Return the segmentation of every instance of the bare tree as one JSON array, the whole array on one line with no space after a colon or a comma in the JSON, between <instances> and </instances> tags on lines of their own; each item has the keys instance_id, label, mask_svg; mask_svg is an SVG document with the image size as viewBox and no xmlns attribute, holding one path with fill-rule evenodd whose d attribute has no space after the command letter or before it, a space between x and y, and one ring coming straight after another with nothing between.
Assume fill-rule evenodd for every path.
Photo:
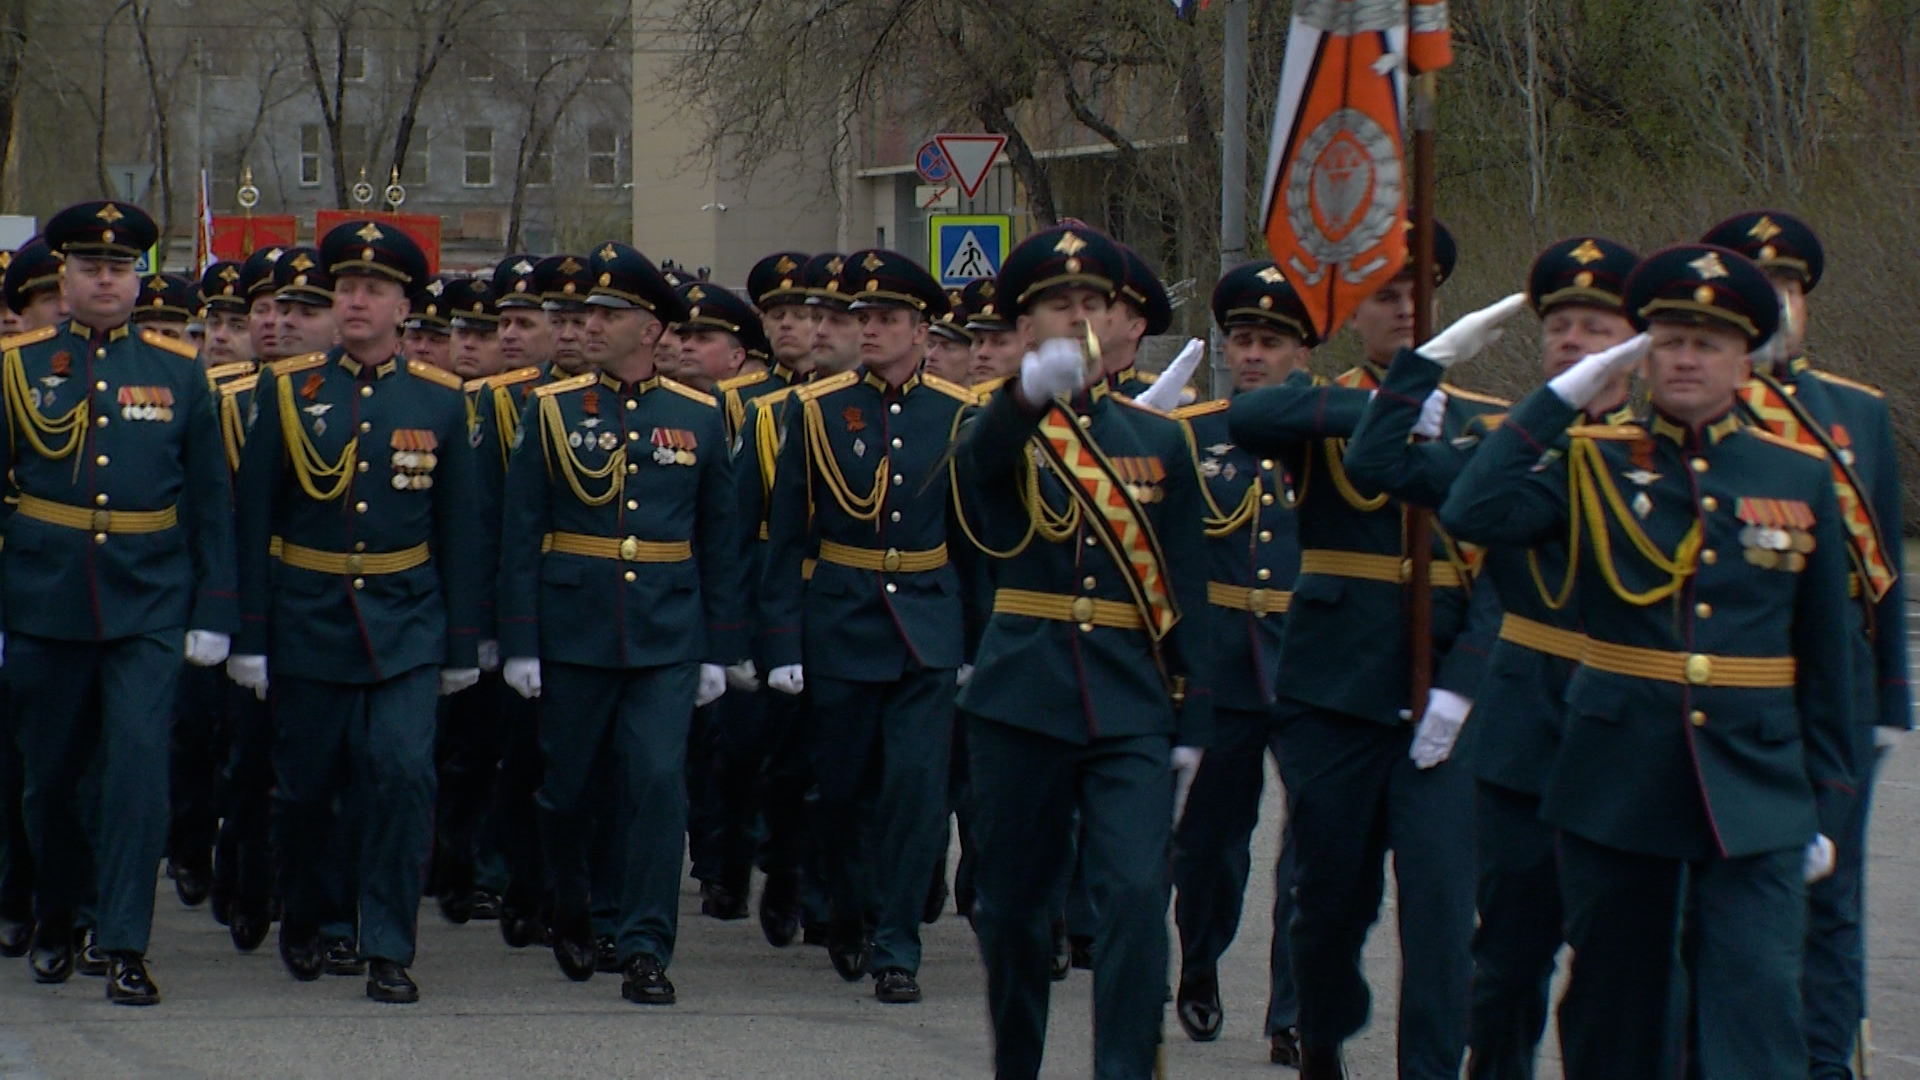
<instances>
[{"instance_id":1,"label":"bare tree","mask_svg":"<svg viewBox=\"0 0 1920 1080\"><path fill-rule=\"evenodd\" d=\"M402 0L390 14L396 30L412 33L411 61L404 101L395 124L393 148L388 173L397 176L403 169L421 105L440 66L453 49L457 33L474 29L486 13L485 0Z\"/></svg>"},{"instance_id":2,"label":"bare tree","mask_svg":"<svg viewBox=\"0 0 1920 1080\"><path fill-rule=\"evenodd\" d=\"M365 33L364 21L368 12L361 0L318 0L294 6L298 17L296 27L310 83L321 112L323 127L327 137L336 206L344 209L348 204L347 162L344 142L347 101L347 73L354 41Z\"/></svg>"},{"instance_id":3,"label":"bare tree","mask_svg":"<svg viewBox=\"0 0 1920 1080\"><path fill-rule=\"evenodd\" d=\"M528 189L534 178L536 163L552 160L553 142L561 122L580 99L598 65L606 65L614 58L617 46L630 39L630 9L624 9L595 35L589 36L583 51L549 51L537 70L529 71L532 82L525 94L526 104L517 150L505 245L509 253L524 247L523 236Z\"/></svg>"}]
</instances>

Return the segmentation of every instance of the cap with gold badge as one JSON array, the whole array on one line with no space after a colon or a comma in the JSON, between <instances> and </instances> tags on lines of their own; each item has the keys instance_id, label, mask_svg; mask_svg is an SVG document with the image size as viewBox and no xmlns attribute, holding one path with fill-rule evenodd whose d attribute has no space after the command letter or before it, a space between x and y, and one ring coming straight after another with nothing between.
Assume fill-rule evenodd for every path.
<instances>
[{"instance_id":1,"label":"cap with gold badge","mask_svg":"<svg viewBox=\"0 0 1920 1080\"><path fill-rule=\"evenodd\" d=\"M4 283L0 287L7 309L20 313L32 302L34 294L49 289L59 289L63 259L50 248L43 237L35 237L13 253L4 275Z\"/></svg>"},{"instance_id":2,"label":"cap with gold badge","mask_svg":"<svg viewBox=\"0 0 1920 1080\"><path fill-rule=\"evenodd\" d=\"M677 292L655 264L635 248L616 241L606 241L593 252L590 263L594 283L586 302L590 306L646 310L666 324L682 322L686 316L685 308Z\"/></svg>"},{"instance_id":3,"label":"cap with gold badge","mask_svg":"<svg viewBox=\"0 0 1920 1080\"><path fill-rule=\"evenodd\" d=\"M947 294L930 272L906 255L885 249L868 249L848 255L840 277L842 291L852 288L851 309L894 308L914 311L930 321L938 319L948 308Z\"/></svg>"},{"instance_id":4,"label":"cap with gold badge","mask_svg":"<svg viewBox=\"0 0 1920 1080\"><path fill-rule=\"evenodd\" d=\"M284 250L274 265L272 276L274 295L277 300L320 307L330 307L333 299L333 277L321 266L319 250L311 247L292 247Z\"/></svg>"},{"instance_id":5,"label":"cap with gold badge","mask_svg":"<svg viewBox=\"0 0 1920 1080\"><path fill-rule=\"evenodd\" d=\"M65 256L77 256L115 261L133 261L149 251L158 240L159 229L149 214L134 204L108 200L83 202L60 211L49 220L43 234L52 250Z\"/></svg>"},{"instance_id":6,"label":"cap with gold badge","mask_svg":"<svg viewBox=\"0 0 1920 1080\"><path fill-rule=\"evenodd\" d=\"M398 282L411 294L425 287L429 277L429 263L425 253L413 239L397 227L367 220L345 222L330 230L320 243L321 264L337 279L349 276L375 276Z\"/></svg>"},{"instance_id":7,"label":"cap with gold badge","mask_svg":"<svg viewBox=\"0 0 1920 1080\"><path fill-rule=\"evenodd\" d=\"M1073 287L1089 288L1111 298L1125 279L1125 259L1118 246L1101 232L1078 222L1054 227L1034 233L1012 250L1004 262L998 280L1003 316L1018 316L1051 289Z\"/></svg>"},{"instance_id":8,"label":"cap with gold badge","mask_svg":"<svg viewBox=\"0 0 1920 1080\"><path fill-rule=\"evenodd\" d=\"M1128 245L1116 242L1122 256L1125 268L1123 279L1119 284L1118 295L1146 321L1146 336L1163 335L1172 327L1172 306L1164 285L1143 258Z\"/></svg>"},{"instance_id":9,"label":"cap with gold badge","mask_svg":"<svg viewBox=\"0 0 1920 1080\"><path fill-rule=\"evenodd\" d=\"M221 260L210 263L200 279L203 309L244 315L248 308L248 302L243 286L242 265L231 261Z\"/></svg>"},{"instance_id":10,"label":"cap with gold badge","mask_svg":"<svg viewBox=\"0 0 1920 1080\"><path fill-rule=\"evenodd\" d=\"M1529 273L1526 294L1529 303L1537 315L1543 316L1556 307L1571 305L1590 307L1620 314L1625 314L1625 281L1639 263L1639 255L1621 243L1598 237L1573 237L1556 242L1538 255Z\"/></svg>"},{"instance_id":11,"label":"cap with gold badge","mask_svg":"<svg viewBox=\"0 0 1920 1080\"><path fill-rule=\"evenodd\" d=\"M530 254L514 254L503 259L495 268L490 280L491 293L498 308L503 311L510 308L538 308L542 306L542 298L533 279L539 262L538 257Z\"/></svg>"},{"instance_id":12,"label":"cap with gold badge","mask_svg":"<svg viewBox=\"0 0 1920 1080\"><path fill-rule=\"evenodd\" d=\"M750 271L747 278L747 293L755 306L764 313L771 307L783 304L803 304L808 300L809 293L803 272L808 262L808 255L796 252L777 252L760 259Z\"/></svg>"},{"instance_id":13,"label":"cap with gold badge","mask_svg":"<svg viewBox=\"0 0 1920 1080\"><path fill-rule=\"evenodd\" d=\"M404 322L405 329L443 335L451 333L446 296L447 290L453 279L445 275L436 275L421 289L411 296L409 317Z\"/></svg>"},{"instance_id":14,"label":"cap with gold badge","mask_svg":"<svg viewBox=\"0 0 1920 1080\"><path fill-rule=\"evenodd\" d=\"M1222 276L1211 296L1211 308L1215 322L1225 332L1243 326L1262 327L1290 335L1309 347L1319 344L1312 321L1295 289L1272 260L1262 259L1241 264Z\"/></svg>"},{"instance_id":15,"label":"cap with gold badge","mask_svg":"<svg viewBox=\"0 0 1920 1080\"><path fill-rule=\"evenodd\" d=\"M771 356L771 349L759 317L745 299L728 289L711 282L694 281L680 285L677 291L687 308L687 316L677 325L681 332L702 329L720 330L732 335L749 355L764 362Z\"/></svg>"},{"instance_id":16,"label":"cap with gold badge","mask_svg":"<svg viewBox=\"0 0 1920 1080\"><path fill-rule=\"evenodd\" d=\"M1015 328L1010 316L1001 310L999 281L995 278L981 278L970 282L961 291L961 305L966 311L965 327L970 333L1011 331Z\"/></svg>"},{"instance_id":17,"label":"cap with gold badge","mask_svg":"<svg viewBox=\"0 0 1920 1080\"><path fill-rule=\"evenodd\" d=\"M275 266L286 249L281 247L258 248L248 255L242 264L239 285L240 294L250 306L253 300L261 294L271 297L275 286L273 279Z\"/></svg>"},{"instance_id":18,"label":"cap with gold badge","mask_svg":"<svg viewBox=\"0 0 1920 1080\"><path fill-rule=\"evenodd\" d=\"M1810 293L1817 286L1824 269L1824 248L1817 235L1804 221L1786 212L1774 210L1756 210L1735 215L1708 231L1701 242L1728 248L1748 257L1769 274L1785 274L1799 279L1805 292Z\"/></svg>"},{"instance_id":19,"label":"cap with gold badge","mask_svg":"<svg viewBox=\"0 0 1920 1080\"><path fill-rule=\"evenodd\" d=\"M948 311L933 322L930 328L932 334L948 341L970 346L974 337L967 327L968 315L965 305L963 289L948 289L947 293Z\"/></svg>"},{"instance_id":20,"label":"cap with gold badge","mask_svg":"<svg viewBox=\"0 0 1920 1080\"><path fill-rule=\"evenodd\" d=\"M1627 279L1625 295L1628 317L1637 329L1644 330L1653 320L1721 324L1744 335L1750 348L1758 347L1775 333L1780 315L1778 295L1763 271L1748 258L1730 249L1704 244L1690 244L1668 248L1645 258Z\"/></svg>"},{"instance_id":21,"label":"cap with gold badge","mask_svg":"<svg viewBox=\"0 0 1920 1080\"><path fill-rule=\"evenodd\" d=\"M132 322L160 321L187 322L195 318L200 307L199 287L190 276L176 273L160 273L143 278L138 299L131 317Z\"/></svg>"},{"instance_id":22,"label":"cap with gold badge","mask_svg":"<svg viewBox=\"0 0 1920 1080\"><path fill-rule=\"evenodd\" d=\"M851 295L842 288L841 274L845 266L845 255L830 252L813 255L806 263L803 269L803 278L808 294L807 303L812 306L829 307L844 311L851 305Z\"/></svg>"},{"instance_id":23,"label":"cap with gold badge","mask_svg":"<svg viewBox=\"0 0 1920 1080\"><path fill-rule=\"evenodd\" d=\"M586 257L564 254L546 257L535 265L532 287L541 296L541 306L548 311L567 311L580 312L586 309L585 302L595 280Z\"/></svg>"},{"instance_id":24,"label":"cap with gold badge","mask_svg":"<svg viewBox=\"0 0 1920 1080\"><path fill-rule=\"evenodd\" d=\"M489 282L479 277L461 277L448 280L443 297L451 327L457 330L492 331L497 329L499 324L499 311Z\"/></svg>"}]
</instances>

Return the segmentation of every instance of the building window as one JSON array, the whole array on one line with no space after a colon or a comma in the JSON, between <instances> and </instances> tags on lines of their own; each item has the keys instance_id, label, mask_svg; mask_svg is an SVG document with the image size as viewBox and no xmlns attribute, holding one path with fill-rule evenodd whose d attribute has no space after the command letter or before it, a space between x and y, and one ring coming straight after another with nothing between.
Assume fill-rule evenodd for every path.
<instances>
[{"instance_id":1,"label":"building window","mask_svg":"<svg viewBox=\"0 0 1920 1080\"><path fill-rule=\"evenodd\" d=\"M488 53L479 51L465 53L462 57L462 70L464 78L470 81L491 81L495 78L492 58Z\"/></svg>"},{"instance_id":2,"label":"building window","mask_svg":"<svg viewBox=\"0 0 1920 1080\"><path fill-rule=\"evenodd\" d=\"M596 126L589 129L587 141L587 158L588 180L591 185L599 187L618 186L620 173L620 140L618 130L609 126Z\"/></svg>"},{"instance_id":3,"label":"building window","mask_svg":"<svg viewBox=\"0 0 1920 1080\"><path fill-rule=\"evenodd\" d=\"M307 124L300 127L299 184L304 187L318 186L321 182L325 140L323 128L317 124Z\"/></svg>"},{"instance_id":4,"label":"building window","mask_svg":"<svg viewBox=\"0 0 1920 1080\"><path fill-rule=\"evenodd\" d=\"M620 56L613 48L602 48L592 51L587 58L585 80L592 83L608 84L616 81L619 73Z\"/></svg>"},{"instance_id":5,"label":"building window","mask_svg":"<svg viewBox=\"0 0 1920 1080\"><path fill-rule=\"evenodd\" d=\"M342 54L343 61L342 70L344 79L348 81L364 81L367 76L367 49L363 46L346 46Z\"/></svg>"},{"instance_id":6,"label":"building window","mask_svg":"<svg viewBox=\"0 0 1920 1080\"><path fill-rule=\"evenodd\" d=\"M410 136L406 155L401 167L400 182L410 187L422 186L428 183L430 174L429 129L424 125L416 124Z\"/></svg>"},{"instance_id":7,"label":"building window","mask_svg":"<svg viewBox=\"0 0 1920 1080\"><path fill-rule=\"evenodd\" d=\"M529 186L547 186L553 184L554 174L554 154L550 140L545 149L530 155L527 163L526 182Z\"/></svg>"},{"instance_id":8,"label":"building window","mask_svg":"<svg viewBox=\"0 0 1920 1080\"><path fill-rule=\"evenodd\" d=\"M464 129L464 184L470 187L490 187L493 183L493 165L494 133L491 127L471 126Z\"/></svg>"},{"instance_id":9,"label":"building window","mask_svg":"<svg viewBox=\"0 0 1920 1080\"><path fill-rule=\"evenodd\" d=\"M529 80L535 80L550 69L554 62L554 54L550 42L550 34L539 31L525 31L523 35L524 69L525 75Z\"/></svg>"}]
</instances>

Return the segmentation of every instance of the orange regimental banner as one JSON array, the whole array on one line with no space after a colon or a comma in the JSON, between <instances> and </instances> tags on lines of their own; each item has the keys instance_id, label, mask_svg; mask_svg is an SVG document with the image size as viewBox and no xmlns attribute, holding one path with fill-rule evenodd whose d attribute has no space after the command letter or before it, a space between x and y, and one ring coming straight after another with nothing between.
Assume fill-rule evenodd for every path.
<instances>
[{"instance_id":1,"label":"orange regimental banner","mask_svg":"<svg viewBox=\"0 0 1920 1080\"><path fill-rule=\"evenodd\" d=\"M395 227L410 236L426 254L430 275L439 273L442 220L438 215L321 209L316 211L315 224L315 245L334 227L345 222L370 220Z\"/></svg>"},{"instance_id":2,"label":"orange regimental banner","mask_svg":"<svg viewBox=\"0 0 1920 1080\"><path fill-rule=\"evenodd\" d=\"M267 215L211 215L211 252L216 259L242 261L256 250L273 247L291 247L297 243L298 219L290 214Z\"/></svg>"},{"instance_id":3,"label":"orange regimental banner","mask_svg":"<svg viewBox=\"0 0 1920 1080\"><path fill-rule=\"evenodd\" d=\"M1406 171L1403 150L1403 116L1409 53L1416 71L1440 68L1452 59L1444 2L1428 0L1298 0L1283 63L1264 193L1264 231L1272 256L1296 288L1322 338L1341 327L1361 300L1400 273L1408 256ZM1411 5L1414 33L1408 35Z\"/></svg>"}]
</instances>

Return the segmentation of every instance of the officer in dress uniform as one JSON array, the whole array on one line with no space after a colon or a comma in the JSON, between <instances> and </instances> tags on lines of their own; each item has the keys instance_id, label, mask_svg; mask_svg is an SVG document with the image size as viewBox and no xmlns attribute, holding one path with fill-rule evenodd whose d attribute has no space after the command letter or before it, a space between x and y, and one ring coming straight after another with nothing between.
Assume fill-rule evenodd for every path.
<instances>
[{"instance_id":1,"label":"officer in dress uniform","mask_svg":"<svg viewBox=\"0 0 1920 1080\"><path fill-rule=\"evenodd\" d=\"M454 279L444 275L437 275L427 281L424 287L411 292L409 312L404 323L403 353L407 358L421 361L444 371L452 372L451 327L445 295L448 286Z\"/></svg>"},{"instance_id":2,"label":"officer in dress uniform","mask_svg":"<svg viewBox=\"0 0 1920 1080\"><path fill-rule=\"evenodd\" d=\"M1500 632L1465 729L1441 734L1463 739L1456 758L1475 776L1474 833L1477 847L1479 924L1473 940L1473 1007L1469 1035L1469 1077L1530 1080L1549 1009L1549 990L1563 936L1554 830L1539 818L1541 793L1558 754L1567 682L1583 651L1579 614L1559 588L1568 568L1564 536L1527 547L1499 545L1484 552L1476 601L1495 600L1503 614ZM1440 340L1397 356L1348 446L1345 464L1355 483L1434 508L1444 500L1495 416L1486 417L1453 441L1414 441L1411 435L1433 436L1420 420L1437 415L1443 367L1427 354L1451 358L1455 347ZM1529 274L1525 301L1542 320L1543 374L1551 379L1584 357L1632 337L1623 301L1625 280L1639 261L1634 252L1611 240L1582 236L1560 241L1539 254ZM1631 419L1625 372L1588 404L1589 417L1600 424ZM1521 298L1510 298L1484 318L1457 322L1454 336L1489 332Z\"/></svg>"},{"instance_id":3,"label":"officer in dress uniform","mask_svg":"<svg viewBox=\"0 0 1920 1080\"><path fill-rule=\"evenodd\" d=\"M301 982L316 979L324 968L325 860L335 801L359 826L351 861L357 868L358 951L368 960L366 994L378 1002L416 1002L419 992L410 975L434 798L433 753L436 697L475 683L483 577L468 519L475 501L473 467L458 379L434 367L399 357L399 327L409 295L427 282L425 255L406 234L373 221L338 225L321 240L320 261L332 278L339 347L278 363L257 393L258 419L250 432L237 479L244 644L228 666L234 681L259 691L271 684L276 728L274 799L284 820L285 893L279 952L290 973Z\"/></svg>"},{"instance_id":4,"label":"officer in dress uniform","mask_svg":"<svg viewBox=\"0 0 1920 1080\"><path fill-rule=\"evenodd\" d=\"M810 693L818 834L830 876L829 956L836 971L850 983L872 971L879 1002L919 1002L920 921L943 820L956 676L966 654L962 582L947 545L950 507L944 452L962 406L975 400L965 388L919 373L929 327L946 306L946 295L927 271L900 253L875 249L847 255L839 282L860 325L860 365L795 392L774 478L761 598L766 636L769 686L782 693Z\"/></svg>"},{"instance_id":5,"label":"officer in dress uniform","mask_svg":"<svg viewBox=\"0 0 1920 1080\"><path fill-rule=\"evenodd\" d=\"M972 334L966 327L967 313L962 290L948 290L948 312L931 324L929 344L924 364L925 371L959 385L968 385L971 358Z\"/></svg>"},{"instance_id":6,"label":"officer in dress uniform","mask_svg":"<svg viewBox=\"0 0 1920 1080\"><path fill-rule=\"evenodd\" d=\"M1625 307L1645 335L1583 360L1528 397L1485 441L1442 508L1441 519L1465 541L1522 545L1569 536L1580 557L1569 587L1588 635L1569 687L1561 752L1547 780L1541 817L1557 829L1567 934L1576 958L1558 1016L1567 1077L1678 1076L1682 1064L1701 1078L1804 1076L1809 1064L1800 986L1808 911L1805 883L1832 871L1834 834L1842 832L1855 797L1856 707L1850 689L1847 585L1847 541L1827 452L1746 424L1735 407L1750 354L1776 331L1780 305L1764 272L1734 250L1686 244L1647 257L1626 281ZM1580 424L1583 409L1617 373L1645 359L1652 410L1628 425Z\"/></svg>"},{"instance_id":7,"label":"officer in dress uniform","mask_svg":"<svg viewBox=\"0 0 1920 1080\"><path fill-rule=\"evenodd\" d=\"M659 376L652 359L661 324L686 317L678 296L644 254L609 240L593 254L587 353L600 370L539 388L523 417L523 444L509 468L502 547L499 615L508 684L525 697L541 697L540 736L546 767L541 793L542 839L554 889L553 949L563 971L576 981L590 978L596 966L590 923L589 801L594 763L609 753L618 771L615 817L625 857L617 946L624 998L636 1004L669 1005L677 998L670 978L686 827L685 761L692 710L725 692L724 666L742 649L730 471L721 416L713 399Z\"/></svg>"},{"instance_id":8,"label":"officer in dress uniform","mask_svg":"<svg viewBox=\"0 0 1920 1080\"><path fill-rule=\"evenodd\" d=\"M271 277L274 313L273 346L279 357L295 357L328 350L337 339L333 310L332 279L322 264L320 251L312 247L292 247L284 250L274 263Z\"/></svg>"},{"instance_id":9,"label":"officer in dress uniform","mask_svg":"<svg viewBox=\"0 0 1920 1080\"><path fill-rule=\"evenodd\" d=\"M1268 752L1279 753L1272 721L1282 633L1300 558L1290 483L1274 458L1262 459L1234 445L1227 431L1228 398L1175 410L1192 432L1205 500L1209 579L1206 592L1214 613L1215 738L1189 789L1174 841L1175 922L1180 934L1181 963L1175 1013L1188 1037L1201 1042L1217 1039L1224 1021L1217 966L1239 926ZM1306 360L1319 339L1294 289L1270 259L1243 264L1223 276L1212 294L1212 316L1226 337L1226 361L1234 377L1234 394L1305 377ZM1298 1066L1296 1007L1287 944L1293 865L1291 842L1284 834L1275 879L1270 966L1271 988L1265 1022L1272 1063Z\"/></svg>"},{"instance_id":10,"label":"officer in dress uniform","mask_svg":"<svg viewBox=\"0 0 1920 1080\"><path fill-rule=\"evenodd\" d=\"M745 299L725 287L709 282L691 282L677 289L691 315L677 327L681 348L680 381L711 396L720 383L732 381L746 366L765 370L773 357L758 314Z\"/></svg>"},{"instance_id":11,"label":"officer in dress uniform","mask_svg":"<svg viewBox=\"0 0 1920 1080\"><path fill-rule=\"evenodd\" d=\"M768 343L769 358L765 368L722 381L719 385L730 434L737 435L744 420L746 403L755 398L804 381L811 370L810 349L817 312L807 304L809 293L806 279L809 257L798 252L778 252L762 258L749 272L746 293L759 313L762 332Z\"/></svg>"},{"instance_id":12,"label":"officer in dress uniform","mask_svg":"<svg viewBox=\"0 0 1920 1080\"><path fill-rule=\"evenodd\" d=\"M1456 766L1411 760L1417 730L1410 717L1404 505L1352 481L1341 464L1345 446L1393 354L1410 346L1413 276L1407 269L1359 306L1353 321L1367 356L1335 380L1266 388L1239 394L1229 409L1229 440L1252 453L1281 462L1297 489L1301 566L1287 620L1276 687L1281 769L1295 854L1295 912L1290 931L1303 1075L1309 1080L1342 1075L1341 1043L1367 1023L1371 997L1359 959L1366 935L1380 912L1386 851L1394 853L1404 973L1400 995L1398 1057L1401 1076L1414 1080L1456 1077L1465 1048L1474 908L1471 834L1459 826L1472 812L1472 778ZM1466 618L1471 566L1458 547L1436 532L1430 576L1435 690L1420 723L1430 728L1466 714L1498 619L1489 611L1483 628ZM1470 418L1504 404L1454 389L1447 400L1443 436L1457 438ZM1435 243L1438 274L1443 281L1454 265L1454 244L1442 228Z\"/></svg>"},{"instance_id":13,"label":"officer in dress uniform","mask_svg":"<svg viewBox=\"0 0 1920 1080\"><path fill-rule=\"evenodd\" d=\"M96 848L99 948L111 958L105 993L115 1004L146 1005L160 1000L144 961L152 917L154 875L166 842L168 731L180 661L209 666L224 660L235 623L231 502L211 391L188 346L127 326L140 286L131 263L158 238L153 220L131 204L92 201L67 208L47 223L47 245L67 258L62 274L71 320L4 341L5 402L11 422L0 471L10 471L19 494L0 568L9 675L26 778L24 808L38 872L32 966L36 982L63 982L74 969L73 919L86 885L86 850ZM97 810L83 805L75 788L97 754L102 774L99 792L113 801L89 844L87 823Z\"/></svg>"},{"instance_id":14,"label":"officer in dress uniform","mask_svg":"<svg viewBox=\"0 0 1920 1080\"><path fill-rule=\"evenodd\" d=\"M206 331L201 351L201 363L210 371L233 364L251 364L253 349L247 335L245 301L240 285L241 265L230 261L216 261L207 267L200 280L201 306L198 317Z\"/></svg>"},{"instance_id":15,"label":"officer in dress uniform","mask_svg":"<svg viewBox=\"0 0 1920 1080\"><path fill-rule=\"evenodd\" d=\"M1016 373L1025 351L1024 345L1010 314L1003 309L1002 296L997 279L983 278L970 283L962 292L962 301L968 313L966 327L973 340L968 383L983 396Z\"/></svg>"},{"instance_id":16,"label":"officer in dress uniform","mask_svg":"<svg viewBox=\"0 0 1920 1080\"><path fill-rule=\"evenodd\" d=\"M192 344L188 339L188 325L198 317L200 302L197 283L185 275L174 273L161 273L147 276L143 281L130 322L135 326L187 344Z\"/></svg>"},{"instance_id":17,"label":"officer in dress uniform","mask_svg":"<svg viewBox=\"0 0 1920 1080\"><path fill-rule=\"evenodd\" d=\"M1848 639L1853 648L1858 797L1839 837L1835 873L1812 885L1804 989L1813 1080L1843 1080L1868 1073L1864 928L1866 830L1873 784L1881 756L1911 725L1905 591L1900 554L1902 487L1888 408L1881 390L1812 367L1805 353L1808 296L1819 282L1824 268L1824 250L1814 230L1795 216L1779 211L1750 211L1732 217L1709 232L1703 241L1738 251L1757 262L1783 296L1786 308L1779 349L1764 363L1756 361L1754 377L1740 392L1742 412L1774 434L1828 451L1850 556Z\"/></svg>"},{"instance_id":18,"label":"officer in dress uniform","mask_svg":"<svg viewBox=\"0 0 1920 1080\"><path fill-rule=\"evenodd\" d=\"M64 259L49 246L45 237L36 237L14 253L5 271L3 291L6 308L20 321L20 332L30 332L56 323L67 316L65 297L61 287L60 270Z\"/></svg>"},{"instance_id":19,"label":"officer in dress uniform","mask_svg":"<svg viewBox=\"0 0 1920 1080\"><path fill-rule=\"evenodd\" d=\"M962 429L953 472L972 540L994 561L993 611L960 706L966 714L978 863L974 919L987 971L996 1074L1004 1078L1036 1077L1044 1051L1055 919L1079 834L1094 908L1094 1074L1101 1079L1152 1075L1160 1042L1168 952L1165 919L1175 771L1196 768L1212 733L1212 701L1202 643L1210 640L1202 527L1204 504L1187 425L1114 394L1095 358L1081 356L1088 324L1100 325L1124 278L1124 258L1110 239L1080 225L1036 232L1011 253L1000 275L1000 297L1032 346L1015 380L1000 388Z\"/></svg>"},{"instance_id":20,"label":"officer in dress uniform","mask_svg":"<svg viewBox=\"0 0 1920 1080\"><path fill-rule=\"evenodd\" d=\"M1097 328L1112 390L1134 398L1154 383L1156 377L1137 368L1136 361L1142 337L1167 333L1172 325L1171 301L1157 275L1131 247L1116 242L1125 264L1123 279L1118 283L1117 302L1109 307L1106 320Z\"/></svg>"}]
</instances>

